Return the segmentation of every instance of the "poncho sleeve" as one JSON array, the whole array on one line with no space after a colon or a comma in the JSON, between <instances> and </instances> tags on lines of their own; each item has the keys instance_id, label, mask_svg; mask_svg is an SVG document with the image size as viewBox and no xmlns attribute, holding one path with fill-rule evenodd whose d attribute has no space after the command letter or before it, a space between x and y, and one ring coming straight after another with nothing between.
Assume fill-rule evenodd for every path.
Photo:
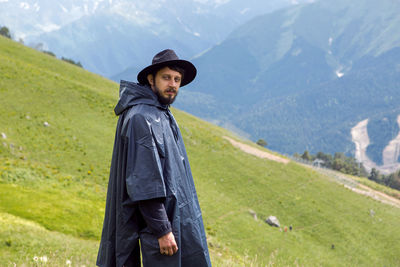
<instances>
[{"instance_id":1,"label":"poncho sleeve","mask_svg":"<svg viewBox=\"0 0 400 267\"><path fill-rule=\"evenodd\" d=\"M150 199L152 200L139 201L138 204L141 213L147 225L155 236L159 238L163 236L172 231L172 228L166 213L165 207L163 203L163 199Z\"/></svg>"},{"instance_id":2,"label":"poncho sleeve","mask_svg":"<svg viewBox=\"0 0 400 267\"><path fill-rule=\"evenodd\" d=\"M132 116L127 126L127 152L126 181L127 193L133 202L150 199L166 197L166 191L160 157L154 139L155 131L160 131L162 130L151 124L156 124L158 123L142 114L138 113Z\"/></svg>"}]
</instances>

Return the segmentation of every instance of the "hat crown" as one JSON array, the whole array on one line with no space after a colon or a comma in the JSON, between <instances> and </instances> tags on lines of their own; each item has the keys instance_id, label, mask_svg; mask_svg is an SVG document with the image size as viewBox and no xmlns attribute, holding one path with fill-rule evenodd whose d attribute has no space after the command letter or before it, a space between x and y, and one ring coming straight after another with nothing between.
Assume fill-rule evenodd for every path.
<instances>
[{"instance_id":1,"label":"hat crown","mask_svg":"<svg viewBox=\"0 0 400 267\"><path fill-rule=\"evenodd\" d=\"M157 54L153 57L152 64L156 64L168 61L175 60L179 60L178 56L176 54L173 50L169 49L165 49Z\"/></svg>"},{"instance_id":2,"label":"hat crown","mask_svg":"<svg viewBox=\"0 0 400 267\"><path fill-rule=\"evenodd\" d=\"M139 83L143 85L149 84L147 77L149 74L153 74L161 68L171 66L175 66L183 69L184 71L183 79L182 79L180 87L182 87L191 82L192 82L196 75L197 71L195 66L190 62L185 60L179 59L174 50L170 49L165 49L157 54L153 57L152 64L143 69L138 73L137 78Z\"/></svg>"}]
</instances>

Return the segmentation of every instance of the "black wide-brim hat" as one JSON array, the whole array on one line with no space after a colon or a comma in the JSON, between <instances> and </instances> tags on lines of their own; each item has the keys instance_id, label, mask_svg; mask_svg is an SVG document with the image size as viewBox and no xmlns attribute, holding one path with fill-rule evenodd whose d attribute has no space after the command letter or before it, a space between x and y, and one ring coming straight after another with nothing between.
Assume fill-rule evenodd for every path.
<instances>
[{"instance_id":1,"label":"black wide-brim hat","mask_svg":"<svg viewBox=\"0 0 400 267\"><path fill-rule=\"evenodd\" d=\"M181 68L185 71L181 82L180 87L182 87L188 84L193 81L197 73L197 70L194 65L190 62L185 60L179 59L175 52L171 49L167 49L160 52L153 57L152 64L148 66L138 73L137 79L140 84L149 84L147 77L148 75L153 73L164 67L169 66L176 66Z\"/></svg>"}]
</instances>

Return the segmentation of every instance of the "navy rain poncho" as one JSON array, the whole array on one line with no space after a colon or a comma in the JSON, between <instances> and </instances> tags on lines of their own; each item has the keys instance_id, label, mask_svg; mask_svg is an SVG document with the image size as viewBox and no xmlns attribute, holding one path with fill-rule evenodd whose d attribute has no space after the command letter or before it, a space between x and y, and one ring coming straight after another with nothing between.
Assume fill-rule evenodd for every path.
<instances>
[{"instance_id":1,"label":"navy rain poncho","mask_svg":"<svg viewBox=\"0 0 400 267\"><path fill-rule=\"evenodd\" d=\"M186 152L180 131L177 124L168 107L159 103L156 95L148 86L144 86L131 82L121 81L120 88L120 99L115 109L115 113L119 116L116 133L111 166L102 236L97 259L97 266L140 266L139 238L142 249L142 259L144 266L154 267L159 266L184 267L211 266L200 208ZM162 198L178 247L177 253L172 256L161 255L158 240L147 226L138 208L138 201Z\"/></svg>"}]
</instances>

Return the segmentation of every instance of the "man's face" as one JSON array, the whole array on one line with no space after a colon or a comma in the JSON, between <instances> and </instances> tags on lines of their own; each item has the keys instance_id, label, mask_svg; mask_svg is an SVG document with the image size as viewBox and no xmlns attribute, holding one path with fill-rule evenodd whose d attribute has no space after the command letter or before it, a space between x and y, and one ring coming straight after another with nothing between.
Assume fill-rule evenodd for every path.
<instances>
[{"instance_id":1,"label":"man's face","mask_svg":"<svg viewBox=\"0 0 400 267\"><path fill-rule=\"evenodd\" d=\"M179 72L173 70L167 67L164 67L158 71L155 78L151 75L152 74L148 75L148 80L151 86L151 88L157 95L160 103L165 104L172 104L176 98L178 93L181 82L182 76Z\"/></svg>"}]
</instances>

